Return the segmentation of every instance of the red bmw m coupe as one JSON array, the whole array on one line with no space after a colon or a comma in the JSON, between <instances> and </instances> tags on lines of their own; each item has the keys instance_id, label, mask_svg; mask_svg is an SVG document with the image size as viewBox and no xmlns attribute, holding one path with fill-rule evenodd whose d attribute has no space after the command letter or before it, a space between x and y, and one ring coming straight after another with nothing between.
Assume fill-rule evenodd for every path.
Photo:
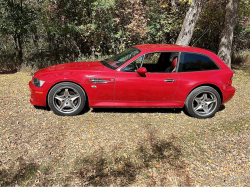
<instances>
[{"instance_id":1,"label":"red bmw m coupe","mask_svg":"<svg viewBox=\"0 0 250 187\"><path fill-rule=\"evenodd\" d=\"M231 99L235 93L235 89L232 84L233 71L217 56L213 53L203 49L193 47L159 44L148 44L146 45L137 45L109 59L93 62L79 62L57 65L45 68L35 73L32 79L29 83L31 94L30 102L34 105L43 106L49 106L52 111L58 115L65 115L70 116L79 114L87 103L90 108L105 107L144 107L183 108L192 116L198 118L204 118L213 117L221 105Z\"/></svg>"}]
</instances>

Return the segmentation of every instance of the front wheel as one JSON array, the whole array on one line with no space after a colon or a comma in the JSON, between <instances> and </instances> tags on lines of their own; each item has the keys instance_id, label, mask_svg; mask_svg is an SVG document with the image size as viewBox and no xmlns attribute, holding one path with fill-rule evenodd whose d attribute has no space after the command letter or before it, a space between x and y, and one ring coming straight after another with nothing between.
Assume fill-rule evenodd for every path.
<instances>
[{"instance_id":1,"label":"front wheel","mask_svg":"<svg viewBox=\"0 0 250 187\"><path fill-rule=\"evenodd\" d=\"M76 84L68 82L64 82L56 85L51 89L48 95L48 104L51 109L55 114L63 116L71 116L79 114L83 109L85 105L86 101L86 98L85 93L81 87Z\"/></svg>"},{"instance_id":2,"label":"front wheel","mask_svg":"<svg viewBox=\"0 0 250 187\"><path fill-rule=\"evenodd\" d=\"M217 111L218 111L221 104L221 99L219 94L214 88L207 86L202 86L193 90L188 96L185 102L185 108L190 115L197 118L209 118L214 116Z\"/></svg>"}]
</instances>

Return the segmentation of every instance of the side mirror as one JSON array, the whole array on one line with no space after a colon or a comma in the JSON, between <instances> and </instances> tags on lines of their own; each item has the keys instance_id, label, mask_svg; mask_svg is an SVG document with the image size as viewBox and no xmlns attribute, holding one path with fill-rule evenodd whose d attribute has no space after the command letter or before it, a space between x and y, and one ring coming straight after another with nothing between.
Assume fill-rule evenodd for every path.
<instances>
[{"instance_id":1,"label":"side mirror","mask_svg":"<svg viewBox=\"0 0 250 187\"><path fill-rule=\"evenodd\" d=\"M147 69L144 67L140 67L142 68L137 69L137 73L141 76L145 76L146 72L147 74Z\"/></svg>"}]
</instances>

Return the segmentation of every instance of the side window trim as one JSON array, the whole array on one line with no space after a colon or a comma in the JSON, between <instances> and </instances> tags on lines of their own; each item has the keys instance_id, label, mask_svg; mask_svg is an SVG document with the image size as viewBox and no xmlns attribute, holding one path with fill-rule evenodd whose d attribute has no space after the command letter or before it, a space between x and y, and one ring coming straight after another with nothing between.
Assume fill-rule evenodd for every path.
<instances>
[{"instance_id":1,"label":"side window trim","mask_svg":"<svg viewBox=\"0 0 250 187\"><path fill-rule=\"evenodd\" d=\"M180 68L180 61L181 63L184 59L185 53L187 52L180 52L180 57L179 55L178 63L177 72L180 73L184 73L182 72L181 72L179 68Z\"/></svg>"},{"instance_id":2,"label":"side window trim","mask_svg":"<svg viewBox=\"0 0 250 187\"><path fill-rule=\"evenodd\" d=\"M177 62L176 72L174 73L178 73L179 71L179 66L180 62L179 64L181 57L181 56L183 52L179 51Z\"/></svg>"},{"instance_id":3,"label":"side window trim","mask_svg":"<svg viewBox=\"0 0 250 187\"><path fill-rule=\"evenodd\" d=\"M143 53L142 58L141 64L139 68L141 68L144 62L145 57L145 53L144 55ZM141 57L140 55L139 59Z\"/></svg>"},{"instance_id":4,"label":"side window trim","mask_svg":"<svg viewBox=\"0 0 250 187\"><path fill-rule=\"evenodd\" d=\"M143 66L146 54L157 53L178 53L178 58L176 70L174 73L178 73L179 69L179 64L181 56L183 52L181 51L156 51L152 52L146 53L140 56L131 62L120 70L122 72L126 72L130 73L129 72L131 73L131 71L123 71L124 69L132 63L134 62L141 57L142 57L142 59L140 67L138 69L142 67ZM146 72L149 73L171 73L169 72Z\"/></svg>"},{"instance_id":5,"label":"side window trim","mask_svg":"<svg viewBox=\"0 0 250 187\"><path fill-rule=\"evenodd\" d=\"M178 73L179 64L180 58L182 52L180 51L153 51L155 52L151 52L144 54L143 61L141 67L142 67L144 62L145 56L146 54L157 53L178 53L178 57L177 61L178 59L177 63L176 72L174 73ZM161 73L162 74L164 73L167 74L172 72L146 72L149 73Z\"/></svg>"}]
</instances>

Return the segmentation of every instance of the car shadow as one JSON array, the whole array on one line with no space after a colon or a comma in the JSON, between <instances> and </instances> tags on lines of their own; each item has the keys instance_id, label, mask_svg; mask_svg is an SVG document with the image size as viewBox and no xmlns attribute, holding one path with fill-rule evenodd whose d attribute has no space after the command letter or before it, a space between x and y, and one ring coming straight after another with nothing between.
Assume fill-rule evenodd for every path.
<instances>
[{"instance_id":1,"label":"car shadow","mask_svg":"<svg viewBox=\"0 0 250 187\"><path fill-rule=\"evenodd\" d=\"M52 110L48 107L46 106L40 106L34 105L34 108L38 110L43 110L48 111Z\"/></svg>"},{"instance_id":2,"label":"car shadow","mask_svg":"<svg viewBox=\"0 0 250 187\"><path fill-rule=\"evenodd\" d=\"M89 107L85 107L78 115L82 115L89 112L90 111L94 113L170 113L179 114L182 112L184 112L184 114L190 117L191 117L189 113L184 109L186 108L92 108L92 111ZM52 110L48 107L40 106L35 106L33 107L39 110L44 110L48 111ZM221 105L218 111L218 112L222 111L226 108L225 105Z\"/></svg>"},{"instance_id":3,"label":"car shadow","mask_svg":"<svg viewBox=\"0 0 250 187\"><path fill-rule=\"evenodd\" d=\"M218 111L222 111L226 108L224 104L222 104L219 109Z\"/></svg>"},{"instance_id":4,"label":"car shadow","mask_svg":"<svg viewBox=\"0 0 250 187\"><path fill-rule=\"evenodd\" d=\"M90 111L94 113L181 113L182 111L186 112L181 108L92 108L92 111L89 107L85 107L82 112L81 112L77 115L82 115ZM34 106L35 109L40 110L50 111L51 110L49 107L41 106Z\"/></svg>"},{"instance_id":5,"label":"car shadow","mask_svg":"<svg viewBox=\"0 0 250 187\"><path fill-rule=\"evenodd\" d=\"M34 108L38 110L51 111L51 109L47 106L38 106L34 105ZM82 115L90 111L90 108L88 107L84 107L84 109L78 114L77 113L77 117L79 115Z\"/></svg>"}]
</instances>

